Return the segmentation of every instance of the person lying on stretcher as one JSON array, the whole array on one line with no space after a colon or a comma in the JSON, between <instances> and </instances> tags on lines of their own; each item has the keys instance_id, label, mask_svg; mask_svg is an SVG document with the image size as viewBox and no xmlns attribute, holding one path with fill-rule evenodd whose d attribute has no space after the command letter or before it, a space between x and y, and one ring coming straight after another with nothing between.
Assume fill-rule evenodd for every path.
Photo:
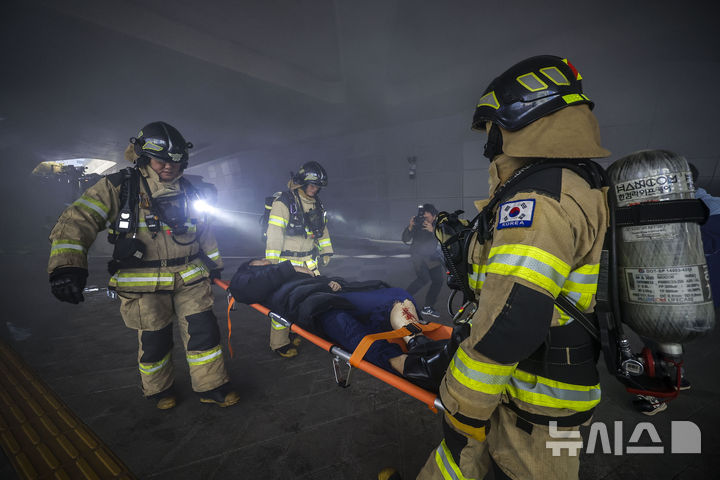
<instances>
[{"instance_id":1,"label":"person lying on stretcher","mask_svg":"<svg viewBox=\"0 0 720 480\"><path fill-rule=\"evenodd\" d=\"M390 287L382 281L348 282L340 278L317 277L305 267L293 266L288 260L274 265L263 258L242 264L231 280L229 289L236 301L248 304L259 303L286 319L337 344L346 351L352 352L366 335L398 329L410 323L418 323L418 316L412 296L403 289ZM382 340L374 342L364 357L367 361L394 373L400 373L403 377L424 389L437 392L441 380L452 356L448 351L448 341L433 341L420 333L403 337L408 347L408 353L404 353L399 345Z\"/></svg>"}]
</instances>

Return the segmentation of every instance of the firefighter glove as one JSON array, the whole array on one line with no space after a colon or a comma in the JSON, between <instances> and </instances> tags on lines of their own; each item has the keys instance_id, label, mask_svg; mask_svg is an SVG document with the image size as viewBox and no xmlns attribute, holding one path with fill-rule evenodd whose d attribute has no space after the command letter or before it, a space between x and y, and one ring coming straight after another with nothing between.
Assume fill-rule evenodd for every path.
<instances>
[{"instance_id":1,"label":"firefighter glove","mask_svg":"<svg viewBox=\"0 0 720 480\"><path fill-rule=\"evenodd\" d=\"M330 262L330 257L333 255L329 254L322 254L319 256L318 263L322 266L327 266Z\"/></svg>"},{"instance_id":2,"label":"firefighter glove","mask_svg":"<svg viewBox=\"0 0 720 480\"><path fill-rule=\"evenodd\" d=\"M61 301L77 304L85 300L82 293L85 286L88 273L87 269L76 267L61 267L54 270L50 275L49 281L53 295Z\"/></svg>"},{"instance_id":3,"label":"firefighter glove","mask_svg":"<svg viewBox=\"0 0 720 480\"><path fill-rule=\"evenodd\" d=\"M217 279L217 280L221 280L222 269L211 269L209 273L209 280L212 282Z\"/></svg>"}]
</instances>

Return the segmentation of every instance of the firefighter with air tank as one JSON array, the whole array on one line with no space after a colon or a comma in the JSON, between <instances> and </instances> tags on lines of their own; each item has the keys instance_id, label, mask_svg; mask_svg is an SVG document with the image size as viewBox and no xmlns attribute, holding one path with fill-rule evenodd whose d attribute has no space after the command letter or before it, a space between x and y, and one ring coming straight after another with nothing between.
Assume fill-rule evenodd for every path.
<instances>
[{"instance_id":1,"label":"firefighter with air tank","mask_svg":"<svg viewBox=\"0 0 720 480\"><path fill-rule=\"evenodd\" d=\"M318 195L322 187L327 186L328 180L326 170L317 162L311 161L304 164L296 174L292 175L288 183L288 190L280 193L270 206L266 236L266 245L265 258L273 264L288 260L295 266L305 268L319 276L319 267L327 265L334 251L327 227L326 211ZM270 348L283 357L290 358L296 356L299 338L295 338L291 341L289 329L281 324L271 320Z\"/></svg>"},{"instance_id":2,"label":"firefighter with air tank","mask_svg":"<svg viewBox=\"0 0 720 480\"><path fill-rule=\"evenodd\" d=\"M164 122L152 122L144 127L126 149L125 155L135 166L107 176L88 189L61 214L50 235L52 243L48 268L52 293L60 300L76 304L84 300L83 291L88 273L87 253L98 233L109 226L108 240L114 244L113 258L108 265L111 276L108 289L114 290L121 301L120 310L125 324L138 332L138 364L144 395L155 402L159 410L175 407L177 400L174 383L172 318L176 316L185 350L193 389L201 401L225 407L236 403L240 398L230 385L220 345L220 334L213 310L214 297L211 288L211 280L219 277L223 265L216 241L206 218L191 208L192 200L201 198L198 192L181 174L187 166L191 144L172 126Z\"/></svg>"},{"instance_id":3,"label":"firefighter with air tank","mask_svg":"<svg viewBox=\"0 0 720 480\"><path fill-rule=\"evenodd\" d=\"M501 197L493 211L487 212L485 233L474 235L468 251L468 282L478 301L469 337L460 344L441 383L440 396L446 410L443 424L444 438L420 472L419 479L482 478L492 469L496 479L570 479L578 477L579 463L578 456L554 456L546 446L554 427L565 436L576 434L580 425L590 421L601 396L597 368L598 348L588 332L554 302L562 294L583 312L591 312L595 303L600 257L608 219L605 191L578 167L588 159L609 156L609 152L600 146L598 122L591 112L593 104L582 91L580 74L565 58L543 55L521 61L492 81L477 104L472 127L488 133L485 154L490 161L490 200L504 192L503 186L530 165L549 160L563 165L537 172L517 187L509 197Z\"/></svg>"}]
</instances>

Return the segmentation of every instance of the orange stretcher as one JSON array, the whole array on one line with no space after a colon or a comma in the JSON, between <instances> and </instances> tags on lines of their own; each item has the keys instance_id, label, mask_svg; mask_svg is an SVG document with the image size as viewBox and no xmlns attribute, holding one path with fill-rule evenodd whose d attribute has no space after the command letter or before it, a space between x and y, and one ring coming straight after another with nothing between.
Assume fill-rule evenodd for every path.
<instances>
[{"instance_id":1,"label":"orange stretcher","mask_svg":"<svg viewBox=\"0 0 720 480\"><path fill-rule=\"evenodd\" d=\"M360 369L386 383L423 402L436 414L439 410L445 410L441 401L436 394L419 387L399 376L362 359L372 343L378 340L387 340L398 344L406 352L406 347L401 338L421 330L424 335L434 340L448 339L452 333L452 328L438 323L431 322L425 325L414 323L397 330L368 335L360 343L351 354L340 347L312 333L289 321L260 304L249 305L283 326L289 327L291 331L329 352L333 357L333 367L337 384L344 388L350 386L350 377L353 367ZM215 279L215 283L227 292L228 304L227 310L228 316L228 346L232 357L232 349L230 345L230 339L232 332L230 313L234 308L235 301L229 290L229 284L221 280ZM347 375L342 375L342 365L343 361L348 366Z\"/></svg>"}]
</instances>

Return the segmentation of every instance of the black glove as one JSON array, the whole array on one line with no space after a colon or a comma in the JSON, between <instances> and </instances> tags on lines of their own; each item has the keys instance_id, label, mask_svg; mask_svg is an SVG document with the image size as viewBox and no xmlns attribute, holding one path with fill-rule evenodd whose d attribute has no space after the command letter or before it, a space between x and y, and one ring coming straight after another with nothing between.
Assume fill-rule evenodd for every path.
<instances>
[{"instance_id":1,"label":"black glove","mask_svg":"<svg viewBox=\"0 0 720 480\"><path fill-rule=\"evenodd\" d=\"M212 283L215 279L221 280L221 274L223 269L211 269L209 273L209 279Z\"/></svg>"},{"instance_id":2,"label":"black glove","mask_svg":"<svg viewBox=\"0 0 720 480\"><path fill-rule=\"evenodd\" d=\"M54 270L50 275L49 279L52 293L57 298L61 301L77 304L85 300L82 293L85 286L88 273L87 269L76 267L61 267Z\"/></svg>"}]
</instances>

